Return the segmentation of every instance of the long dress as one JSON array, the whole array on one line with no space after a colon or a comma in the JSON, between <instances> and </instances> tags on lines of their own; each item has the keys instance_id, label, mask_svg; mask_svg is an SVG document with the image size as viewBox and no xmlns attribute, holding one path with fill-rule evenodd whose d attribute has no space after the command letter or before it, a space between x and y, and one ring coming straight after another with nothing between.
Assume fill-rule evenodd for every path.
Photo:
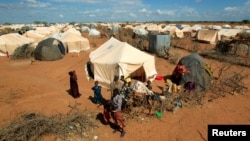
<instances>
[{"instance_id":1,"label":"long dress","mask_svg":"<svg viewBox=\"0 0 250 141\"><path fill-rule=\"evenodd\" d=\"M70 90L71 94L74 98L78 98L80 95L78 86L77 77L75 73L73 71L71 75L70 73Z\"/></svg>"}]
</instances>

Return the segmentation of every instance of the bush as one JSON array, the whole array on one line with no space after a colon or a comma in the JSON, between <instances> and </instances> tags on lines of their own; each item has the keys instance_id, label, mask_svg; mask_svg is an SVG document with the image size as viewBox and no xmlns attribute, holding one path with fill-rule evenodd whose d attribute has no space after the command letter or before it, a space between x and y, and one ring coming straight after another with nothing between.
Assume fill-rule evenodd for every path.
<instances>
[{"instance_id":1,"label":"bush","mask_svg":"<svg viewBox=\"0 0 250 141\"><path fill-rule=\"evenodd\" d=\"M22 46L17 48L14 52L12 56L11 55L11 59L20 59L31 58L33 55L34 48L33 47L32 48L30 44L26 44Z\"/></svg>"}]
</instances>

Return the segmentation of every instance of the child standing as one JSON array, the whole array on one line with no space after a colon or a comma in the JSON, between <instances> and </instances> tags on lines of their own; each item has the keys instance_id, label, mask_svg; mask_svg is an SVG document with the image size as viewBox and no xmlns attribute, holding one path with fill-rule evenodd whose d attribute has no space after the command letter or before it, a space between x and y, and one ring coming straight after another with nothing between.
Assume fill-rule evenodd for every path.
<instances>
[{"instance_id":1,"label":"child standing","mask_svg":"<svg viewBox=\"0 0 250 141\"><path fill-rule=\"evenodd\" d=\"M98 81L95 81L95 83L94 87L92 87L93 92L94 90L94 95L93 102L96 104L100 104L102 102L103 98L102 93L101 95L101 91L102 87L100 86Z\"/></svg>"}]
</instances>

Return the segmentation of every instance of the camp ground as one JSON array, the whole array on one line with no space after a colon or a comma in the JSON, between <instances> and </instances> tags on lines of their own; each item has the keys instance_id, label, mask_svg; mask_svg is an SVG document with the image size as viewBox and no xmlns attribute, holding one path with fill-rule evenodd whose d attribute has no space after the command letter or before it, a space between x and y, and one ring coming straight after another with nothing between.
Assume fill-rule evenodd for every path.
<instances>
[{"instance_id":1,"label":"camp ground","mask_svg":"<svg viewBox=\"0 0 250 141\"><path fill-rule=\"evenodd\" d=\"M248 29L241 27L234 28L236 24L228 24L231 26L221 26L212 24L196 23L134 23L110 23L58 24L45 27L33 25L32 31L17 35L32 39L28 42L23 42L15 46L9 45L0 40L1 47L0 68L0 99L1 111L0 124L2 128L0 138L8 140L18 140L22 138L41 138L49 140L57 139L62 140L108 140L112 141L121 140L160 140L191 140L195 141L206 140L207 130L207 125L211 123L248 123L250 118L248 113L249 101L249 47L247 35ZM102 88L102 93L104 101L109 99L111 94L109 85L117 75L124 76L130 84L131 95L126 97L127 87L120 92L126 102L123 111L124 118L126 125L126 136L121 139L120 134L114 133L111 127L103 122L103 105L96 104L91 101L94 94L91 89L94 85L95 81L99 81ZM77 74L77 80L81 97L74 99L69 92L70 82L68 73L74 70ZM139 28L147 31L147 35L139 35L133 36L135 32ZM95 35L90 34L90 28L100 32ZM152 83L152 90L147 87L148 81ZM12 29L20 29L16 24ZM12 50L5 50L11 47Z\"/></svg>"}]
</instances>

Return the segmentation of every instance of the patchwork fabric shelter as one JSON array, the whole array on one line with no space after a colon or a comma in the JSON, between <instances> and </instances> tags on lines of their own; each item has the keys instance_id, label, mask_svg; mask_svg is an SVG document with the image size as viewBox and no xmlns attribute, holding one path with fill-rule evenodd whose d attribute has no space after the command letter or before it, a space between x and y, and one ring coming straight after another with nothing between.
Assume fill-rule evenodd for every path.
<instances>
[{"instance_id":1,"label":"patchwork fabric shelter","mask_svg":"<svg viewBox=\"0 0 250 141\"><path fill-rule=\"evenodd\" d=\"M62 42L60 40L53 38L47 38L47 39L40 41L36 47L34 51L34 56L36 60L45 61L53 61L57 60L62 59L65 54L65 49Z\"/></svg>"},{"instance_id":2,"label":"patchwork fabric shelter","mask_svg":"<svg viewBox=\"0 0 250 141\"><path fill-rule=\"evenodd\" d=\"M180 85L195 84L195 88L200 88L200 90L208 90L209 88L212 77L212 73L207 65L203 60L199 54L195 53L191 53L190 55L185 56L182 58L180 60L173 72L172 75L172 80L175 84Z\"/></svg>"},{"instance_id":3,"label":"patchwork fabric shelter","mask_svg":"<svg viewBox=\"0 0 250 141\"><path fill-rule=\"evenodd\" d=\"M110 84L109 83L113 80L115 75L120 75L118 76L124 75L125 77L130 76L131 78L136 77L143 77L143 80L153 80L155 77L157 73L155 66L155 60L154 56L151 55L141 51L125 42L122 42L112 37L110 39L98 48L90 53L89 57L93 67L94 80L96 80Z\"/></svg>"}]
</instances>

